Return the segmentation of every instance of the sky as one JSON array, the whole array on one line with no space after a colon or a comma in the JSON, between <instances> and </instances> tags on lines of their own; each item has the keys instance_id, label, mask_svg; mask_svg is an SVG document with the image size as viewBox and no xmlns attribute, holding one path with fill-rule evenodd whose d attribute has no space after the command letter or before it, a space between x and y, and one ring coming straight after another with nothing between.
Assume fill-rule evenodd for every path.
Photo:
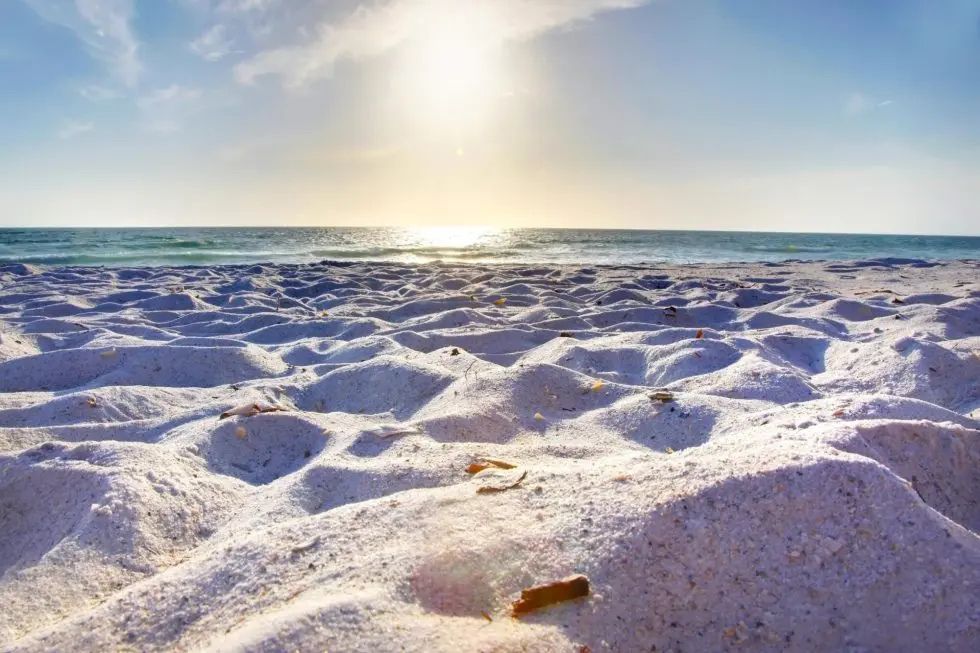
<instances>
[{"instance_id":1,"label":"sky","mask_svg":"<svg viewBox=\"0 0 980 653\"><path fill-rule=\"evenodd\" d=\"M980 0L178 0L0 0L0 226L403 225L463 225L965 234L980 234Z\"/></svg>"}]
</instances>

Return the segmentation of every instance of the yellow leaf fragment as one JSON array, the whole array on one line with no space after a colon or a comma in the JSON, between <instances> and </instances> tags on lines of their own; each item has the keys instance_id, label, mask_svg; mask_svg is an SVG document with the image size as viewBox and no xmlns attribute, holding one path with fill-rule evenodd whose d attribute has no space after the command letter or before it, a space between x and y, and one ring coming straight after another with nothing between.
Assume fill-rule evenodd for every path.
<instances>
[{"instance_id":1,"label":"yellow leaf fragment","mask_svg":"<svg viewBox=\"0 0 980 653\"><path fill-rule=\"evenodd\" d=\"M522 590L520 599L512 604L512 615L517 617L550 605L583 597L588 596L590 592L589 579L584 575L574 575L561 580L548 583Z\"/></svg>"},{"instance_id":2,"label":"yellow leaf fragment","mask_svg":"<svg viewBox=\"0 0 980 653\"><path fill-rule=\"evenodd\" d=\"M491 467L502 469L512 469L517 466L503 461L492 459L482 459L472 463L466 468L466 472L470 474L475 474Z\"/></svg>"},{"instance_id":3,"label":"yellow leaf fragment","mask_svg":"<svg viewBox=\"0 0 980 653\"><path fill-rule=\"evenodd\" d=\"M539 412L534 413L534 419L537 421L542 421L545 419L543 415Z\"/></svg>"},{"instance_id":4,"label":"yellow leaf fragment","mask_svg":"<svg viewBox=\"0 0 980 653\"><path fill-rule=\"evenodd\" d=\"M501 297L494 301L493 303L498 306L502 306L506 303L507 299L503 297Z\"/></svg>"},{"instance_id":5,"label":"yellow leaf fragment","mask_svg":"<svg viewBox=\"0 0 980 653\"><path fill-rule=\"evenodd\" d=\"M591 385L590 390L593 392L597 392L601 391L605 384L602 380L597 380Z\"/></svg>"}]
</instances>

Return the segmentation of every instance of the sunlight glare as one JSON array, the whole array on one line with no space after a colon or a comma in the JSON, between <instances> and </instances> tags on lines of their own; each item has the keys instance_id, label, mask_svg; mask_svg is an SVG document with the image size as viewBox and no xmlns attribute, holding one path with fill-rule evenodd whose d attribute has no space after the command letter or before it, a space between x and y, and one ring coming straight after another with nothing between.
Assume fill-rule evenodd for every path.
<instances>
[{"instance_id":1,"label":"sunlight glare","mask_svg":"<svg viewBox=\"0 0 980 653\"><path fill-rule=\"evenodd\" d=\"M490 115L495 100L501 96L500 43L492 36L494 15L481 11L478 6L460 3L453 10L429 14L417 37L407 45L398 76L401 87L400 100L403 109L424 125L459 132L478 125Z\"/></svg>"}]
</instances>

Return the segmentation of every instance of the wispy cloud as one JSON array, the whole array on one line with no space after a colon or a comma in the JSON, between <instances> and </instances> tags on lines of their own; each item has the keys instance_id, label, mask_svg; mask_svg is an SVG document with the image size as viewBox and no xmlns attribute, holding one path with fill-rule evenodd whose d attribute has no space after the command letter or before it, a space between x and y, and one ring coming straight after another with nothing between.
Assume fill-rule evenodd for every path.
<instances>
[{"instance_id":1,"label":"wispy cloud","mask_svg":"<svg viewBox=\"0 0 980 653\"><path fill-rule=\"evenodd\" d=\"M842 110L845 116L854 117L864 115L876 110L887 107L893 104L893 100L887 99L881 100L860 92L853 92L844 99Z\"/></svg>"},{"instance_id":2,"label":"wispy cloud","mask_svg":"<svg viewBox=\"0 0 980 653\"><path fill-rule=\"evenodd\" d=\"M219 61L233 52L234 42L228 37L226 27L219 23L209 29L196 39L189 44L190 50L206 61L213 62Z\"/></svg>"},{"instance_id":3,"label":"wispy cloud","mask_svg":"<svg viewBox=\"0 0 980 653\"><path fill-rule=\"evenodd\" d=\"M94 102L101 102L116 99L122 96L122 93L117 89L97 84L84 85L78 89L78 93L87 100Z\"/></svg>"},{"instance_id":4,"label":"wispy cloud","mask_svg":"<svg viewBox=\"0 0 980 653\"><path fill-rule=\"evenodd\" d=\"M69 120L57 132L58 138L65 140L73 138L79 135L93 131L95 127L93 122L86 122Z\"/></svg>"},{"instance_id":5,"label":"wispy cloud","mask_svg":"<svg viewBox=\"0 0 980 653\"><path fill-rule=\"evenodd\" d=\"M142 73L142 65L139 58L139 44L131 26L134 10L132 0L24 0L44 20L69 28L84 44L93 57L105 63L119 80L128 86L134 86Z\"/></svg>"},{"instance_id":6,"label":"wispy cloud","mask_svg":"<svg viewBox=\"0 0 980 653\"><path fill-rule=\"evenodd\" d=\"M176 84L154 90L138 98L136 102L144 117L143 123L145 128L150 131L161 132L170 132L179 131L189 115L194 112L198 100L202 97L202 93L199 89L186 87Z\"/></svg>"},{"instance_id":7,"label":"wispy cloud","mask_svg":"<svg viewBox=\"0 0 980 653\"><path fill-rule=\"evenodd\" d=\"M645 4L650 0L465 0L387 0L377 3L361 5L345 18L335 21L323 20L318 26L314 36L305 43L288 45L264 51L235 67L235 74L239 81L247 84L264 75L279 76L287 87L298 87L331 75L336 63L346 60L357 60L379 56L411 40L424 37L434 23L449 20L471 26L474 34L487 41L496 43L525 40L550 30L586 20L603 11L633 8Z\"/></svg>"}]
</instances>

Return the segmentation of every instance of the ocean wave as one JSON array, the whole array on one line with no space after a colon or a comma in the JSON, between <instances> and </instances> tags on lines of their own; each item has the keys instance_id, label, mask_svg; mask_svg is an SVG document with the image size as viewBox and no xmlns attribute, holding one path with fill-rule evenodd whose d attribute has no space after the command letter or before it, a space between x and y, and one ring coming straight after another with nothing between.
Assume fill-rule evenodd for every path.
<instances>
[{"instance_id":1,"label":"ocean wave","mask_svg":"<svg viewBox=\"0 0 980 653\"><path fill-rule=\"evenodd\" d=\"M253 252L176 252L161 252L159 256L149 256L144 253L100 254L85 253L81 254L67 254L63 253L37 254L22 256L0 256L0 263L16 263L58 265L109 265L146 264L150 262L184 263L189 264L237 260L243 261L252 260L257 253ZM276 255L269 255L270 260Z\"/></svg>"},{"instance_id":2,"label":"ocean wave","mask_svg":"<svg viewBox=\"0 0 980 653\"><path fill-rule=\"evenodd\" d=\"M833 247L816 245L806 246L799 246L790 244L784 245L775 245L771 246L759 245L748 245L744 248L748 251L763 253L784 253L788 254L797 253L826 253L834 251Z\"/></svg>"},{"instance_id":3,"label":"ocean wave","mask_svg":"<svg viewBox=\"0 0 980 653\"><path fill-rule=\"evenodd\" d=\"M413 256L436 259L440 258L453 259L495 259L512 258L520 255L512 249L461 247L456 248L452 247L404 246L406 247L383 247L340 249L317 249L306 252L298 252L298 254L307 254L316 258L329 259L358 259L397 258L403 256Z\"/></svg>"}]
</instances>

